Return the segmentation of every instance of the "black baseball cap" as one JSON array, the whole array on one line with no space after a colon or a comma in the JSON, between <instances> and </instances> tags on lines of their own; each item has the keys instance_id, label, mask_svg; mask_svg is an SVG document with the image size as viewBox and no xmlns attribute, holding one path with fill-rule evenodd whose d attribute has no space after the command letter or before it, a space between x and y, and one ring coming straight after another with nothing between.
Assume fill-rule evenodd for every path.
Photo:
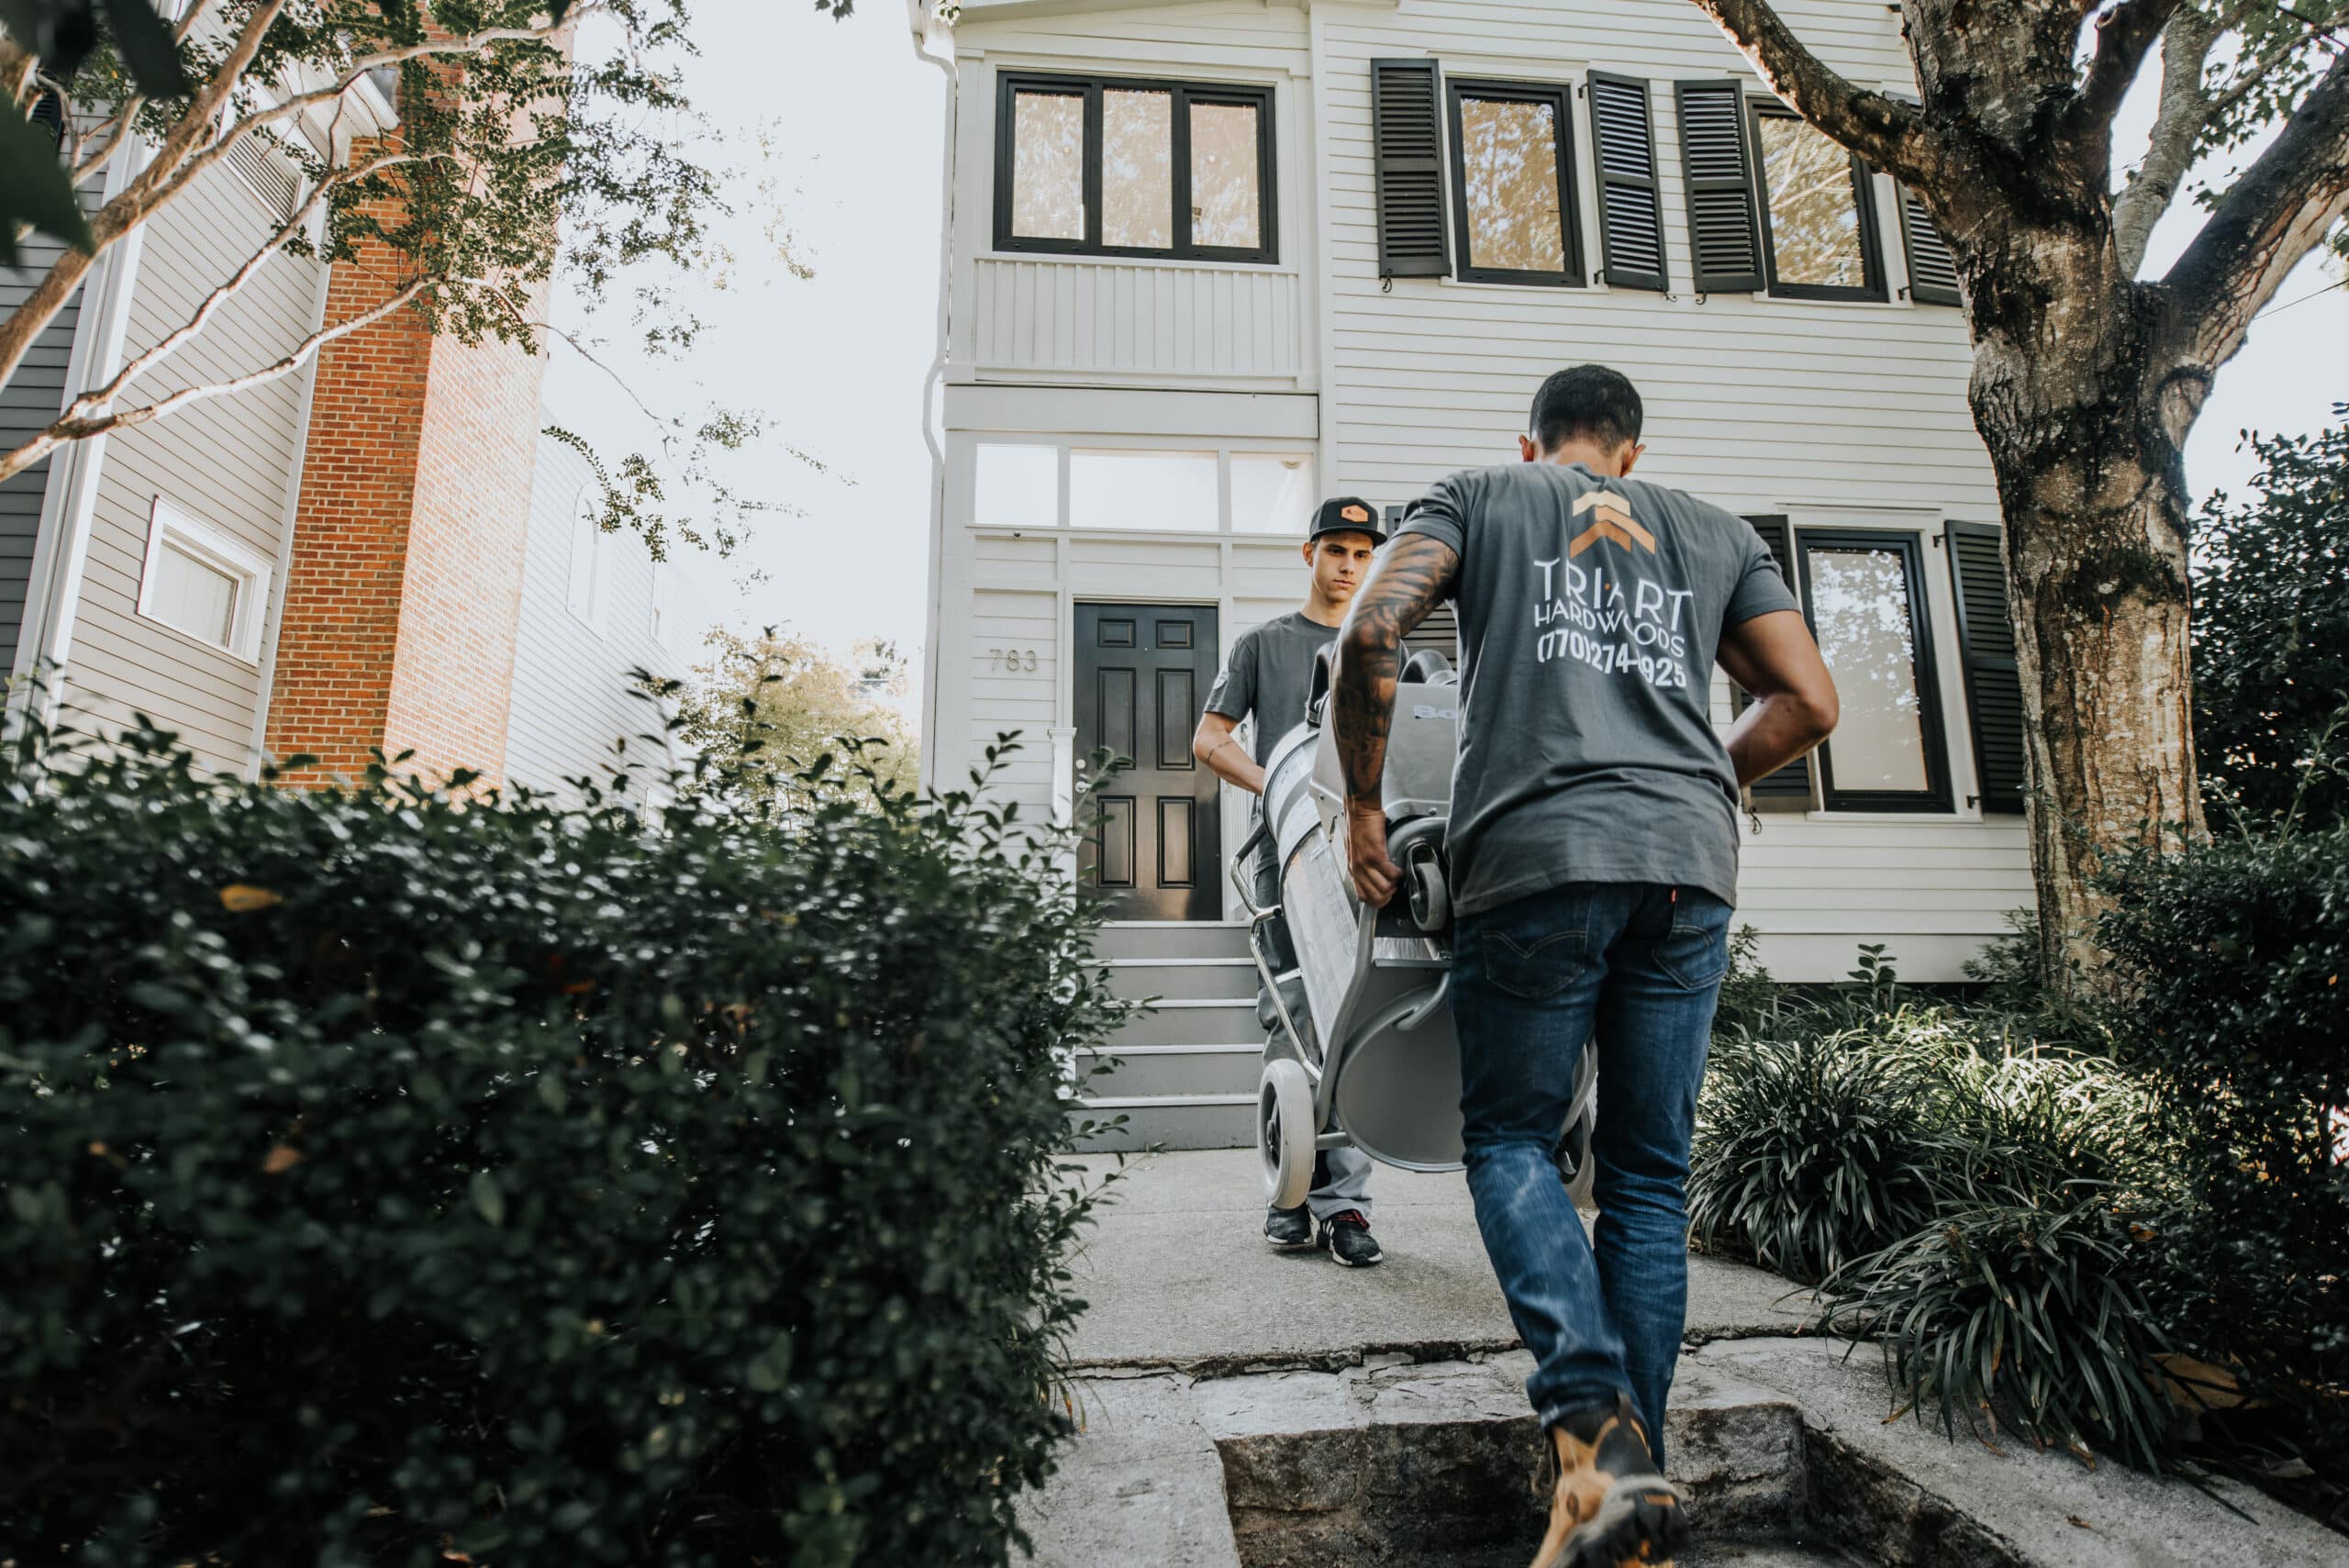
<instances>
[{"instance_id":1,"label":"black baseball cap","mask_svg":"<svg viewBox=\"0 0 2349 1568\"><path fill-rule=\"evenodd\" d=\"M1375 542L1383 543L1385 539L1376 508L1358 497L1341 496L1325 500L1319 508L1308 534L1308 542L1324 535L1340 532L1367 533Z\"/></svg>"}]
</instances>

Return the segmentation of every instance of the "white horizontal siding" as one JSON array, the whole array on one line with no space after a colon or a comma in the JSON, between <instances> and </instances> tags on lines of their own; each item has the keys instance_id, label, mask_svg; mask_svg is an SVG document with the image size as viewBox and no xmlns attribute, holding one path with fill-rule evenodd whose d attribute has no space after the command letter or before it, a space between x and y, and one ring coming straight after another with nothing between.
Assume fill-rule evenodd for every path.
<instances>
[{"instance_id":1,"label":"white horizontal siding","mask_svg":"<svg viewBox=\"0 0 2349 1568\"><path fill-rule=\"evenodd\" d=\"M1082 260L1050 261L983 258L974 262L974 326L978 373L983 377L1028 379L1050 373L1143 378L1199 377L1228 383L1264 380L1295 383L1304 370L1302 286L1296 273L1239 267Z\"/></svg>"},{"instance_id":2,"label":"white horizontal siding","mask_svg":"<svg viewBox=\"0 0 2349 1568\"><path fill-rule=\"evenodd\" d=\"M162 419L108 437L97 482L62 697L68 706L102 730L117 729L140 712L178 733L206 768L235 772L248 765L258 717L259 667L138 616L136 608L153 504L159 495L273 562L278 560L303 442L303 390L315 362L289 375L236 394L195 403ZM187 321L208 295L264 243L276 224L245 182L225 167L210 173L150 222L144 234L128 314L125 356L135 356ZM320 264L280 252L185 347L128 388L125 405L150 402L184 387L223 382L284 359L316 328Z\"/></svg>"},{"instance_id":3,"label":"white horizontal siding","mask_svg":"<svg viewBox=\"0 0 2349 1568\"><path fill-rule=\"evenodd\" d=\"M639 694L631 671L641 668L664 680L685 678L704 629L678 612L658 638L653 633L655 565L640 537L629 530L596 536L600 623L593 627L570 611L575 505L594 479L586 459L568 446L541 436L534 472L507 741L507 780L570 801L580 797L573 781L585 776L607 789L606 775L622 761L634 765L635 788L646 789L656 803L667 795L665 775L673 761L659 706Z\"/></svg>"}]
</instances>

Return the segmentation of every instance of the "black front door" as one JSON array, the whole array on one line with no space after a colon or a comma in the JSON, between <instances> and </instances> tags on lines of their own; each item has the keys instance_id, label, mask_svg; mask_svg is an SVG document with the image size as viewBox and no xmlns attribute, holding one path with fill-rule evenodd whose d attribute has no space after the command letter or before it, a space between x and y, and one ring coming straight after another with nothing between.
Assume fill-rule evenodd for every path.
<instances>
[{"instance_id":1,"label":"black front door","mask_svg":"<svg viewBox=\"0 0 2349 1568\"><path fill-rule=\"evenodd\" d=\"M1219 919L1220 834L1217 776L1193 758L1190 741L1219 663L1218 610L1211 606L1096 604L1075 606L1074 711L1078 756L1104 749L1129 762L1095 795L1080 863L1085 884L1099 890L1108 918L1133 920Z\"/></svg>"}]
</instances>

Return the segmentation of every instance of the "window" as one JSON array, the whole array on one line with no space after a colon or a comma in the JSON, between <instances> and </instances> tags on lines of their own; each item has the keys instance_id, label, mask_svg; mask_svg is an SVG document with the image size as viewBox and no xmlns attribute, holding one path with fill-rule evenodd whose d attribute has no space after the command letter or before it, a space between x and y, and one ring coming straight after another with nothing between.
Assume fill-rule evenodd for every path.
<instances>
[{"instance_id":1,"label":"window","mask_svg":"<svg viewBox=\"0 0 2349 1568\"><path fill-rule=\"evenodd\" d=\"M1319 501L1313 457L1308 452L1270 450L1120 449L989 441L975 445L971 525L987 528L1074 528L1301 536Z\"/></svg>"},{"instance_id":2,"label":"window","mask_svg":"<svg viewBox=\"0 0 2349 1568\"><path fill-rule=\"evenodd\" d=\"M1830 810L1949 810L1952 806L1918 536L1896 531L1804 529L1796 534L1808 619L1841 697L1841 719L1833 737L1819 750L1825 804Z\"/></svg>"},{"instance_id":3,"label":"window","mask_svg":"<svg viewBox=\"0 0 2349 1568\"><path fill-rule=\"evenodd\" d=\"M1058 496L1058 450L1054 446L980 443L975 453L974 522L982 527L1025 528L1052 528L1060 526Z\"/></svg>"},{"instance_id":4,"label":"window","mask_svg":"<svg viewBox=\"0 0 2349 1568\"><path fill-rule=\"evenodd\" d=\"M1238 532L1275 534L1286 533L1303 534L1319 504L1312 459L1300 454L1234 453L1230 457L1231 527Z\"/></svg>"},{"instance_id":5,"label":"window","mask_svg":"<svg viewBox=\"0 0 2349 1568\"><path fill-rule=\"evenodd\" d=\"M1886 297L1876 250L1870 174L1851 153L1799 117L1758 104L1753 117L1753 138L1761 188L1762 228L1770 293L1789 297L1882 299Z\"/></svg>"},{"instance_id":6,"label":"window","mask_svg":"<svg viewBox=\"0 0 2349 1568\"><path fill-rule=\"evenodd\" d=\"M258 553L221 531L194 518L158 496L153 505L136 608L139 616L247 662L257 662L273 568Z\"/></svg>"},{"instance_id":7,"label":"window","mask_svg":"<svg viewBox=\"0 0 2349 1568\"><path fill-rule=\"evenodd\" d=\"M1077 450L1070 453L1068 520L1072 528L1177 530L1215 529L1219 519L1217 455L1213 452Z\"/></svg>"},{"instance_id":8,"label":"window","mask_svg":"<svg viewBox=\"0 0 2349 1568\"><path fill-rule=\"evenodd\" d=\"M1273 218L1272 89L1253 87L1005 73L1000 79L995 241L996 250L1270 262L1276 260Z\"/></svg>"},{"instance_id":9,"label":"window","mask_svg":"<svg viewBox=\"0 0 2349 1568\"><path fill-rule=\"evenodd\" d=\"M1578 286L1583 281L1582 250L1567 110L1567 87L1453 81L1448 91L1458 277L1465 281Z\"/></svg>"},{"instance_id":10,"label":"window","mask_svg":"<svg viewBox=\"0 0 2349 1568\"><path fill-rule=\"evenodd\" d=\"M583 486L576 498L573 513L567 595L570 613L600 634L604 630L603 534L597 513L598 492L594 485Z\"/></svg>"}]
</instances>

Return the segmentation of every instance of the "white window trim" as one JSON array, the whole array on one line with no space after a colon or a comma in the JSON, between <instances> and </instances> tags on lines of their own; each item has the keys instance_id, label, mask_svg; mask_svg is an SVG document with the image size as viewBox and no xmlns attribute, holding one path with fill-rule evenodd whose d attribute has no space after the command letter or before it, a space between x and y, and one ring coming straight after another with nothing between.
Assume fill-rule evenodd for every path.
<instances>
[{"instance_id":1,"label":"white window trim","mask_svg":"<svg viewBox=\"0 0 2349 1568\"><path fill-rule=\"evenodd\" d=\"M1245 529L1235 527L1231 484L1232 456L1298 458L1314 466L1319 497L1330 494L1324 484L1318 443L1308 439L1084 435L976 431L963 471L968 474L964 527L974 531L999 534L1067 533L1089 538L1182 539L1227 539L1235 542L1302 543L1308 533ZM1217 465L1217 517L1211 525L1182 529L1113 528L1075 524L1071 517L1070 457L1076 451L1214 454ZM1008 445L1054 450L1057 467L1056 501L1052 519L1030 524L981 523L975 518L977 450L985 445Z\"/></svg>"},{"instance_id":2,"label":"white window trim","mask_svg":"<svg viewBox=\"0 0 2349 1568\"><path fill-rule=\"evenodd\" d=\"M570 545L566 582L566 609L571 616L599 638L607 636L608 619L604 533L596 511L596 489L591 484L583 484L573 500L570 519Z\"/></svg>"},{"instance_id":3,"label":"white window trim","mask_svg":"<svg viewBox=\"0 0 2349 1568\"><path fill-rule=\"evenodd\" d=\"M157 494L152 500L150 528L143 559L136 610L140 617L192 642L250 664L258 665L262 635L266 619L273 575L273 563L228 534L195 518ZM167 539L175 547L239 580L228 643L224 646L163 618L151 607L160 559Z\"/></svg>"}]
</instances>

